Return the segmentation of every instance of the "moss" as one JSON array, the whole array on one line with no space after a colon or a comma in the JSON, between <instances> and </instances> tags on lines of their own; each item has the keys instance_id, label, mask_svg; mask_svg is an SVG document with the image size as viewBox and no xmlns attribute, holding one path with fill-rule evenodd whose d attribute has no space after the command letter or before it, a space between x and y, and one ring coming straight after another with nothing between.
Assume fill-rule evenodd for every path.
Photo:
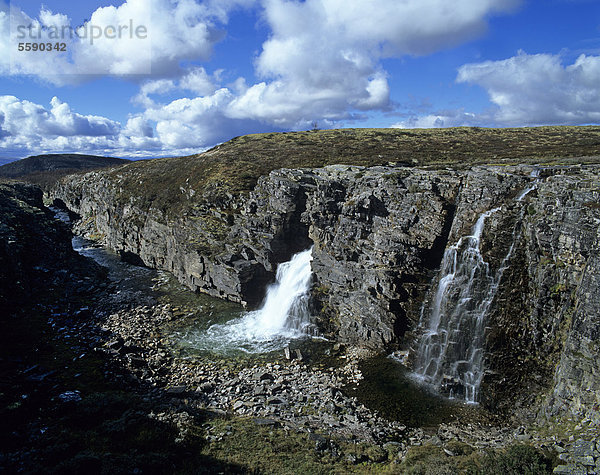
<instances>
[{"instance_id":1,"label":"moss","mask_svg":"<svg viewBox=\"0 0 600 475\"><path fill-rule=\"evenodd\" d=\"M378 446L366 443L355 444L341 439L332 439L321 435L296 432L277 427L258 424L253 419L239 418L212 420L205 428L212 440L202 451L205 456L209 455L231 465L243 467L245 472L256 473L294 474L398 473L395 464L389 460L386 451Z\"/></svg>"},{"instance_id":2,"label":"moss","mask_svg":"<svg viewBox=\"0 0 600 475\"><path fill-rule=\"evenodd\" d=\"M398 469L400 473L425 475L432 474L447 474L464 473L482 475L519 475L526 474L531 475L552 473L552 460L548 455L528 445L515 445L503 450L492 450L485 453L480 453L468 446L464 447L462 453L458 453L456 447L467 445L456 441L451 441L446 448L451 451L454 449L454 456L448 456L440 446L426 445L410 448Z\"/></svg>"},{"instance_id":3,"label":"moss","mask_svg":"<svg viewBox=\"0 0 600 475\"><path fill-rule=\"evenodd\" d=\"M88 235L87 238L93 241L101 241L105 238L105 234L103 233L97 232Z\"/></svg>"},{"instance_id":4,"label":"moss","mask_svg":"<svg viewBox=\"0 0 600 475\"><path fill-rule=\"evenodd\" d=\"M458 440L451 440L446 444L446 448L450 451L456 456L461 455L469 455L475 451L473 447L465 443Z\"/></svg>"},{"instance_id":5,"label":"moss","mask_svg":"<svg viewBox=\"0 0 600 475\"><path fill-rule=\"evenodd\" d=\"M563 315L564 315L559 324L559 326L555 334L553 345L553 354L552 363L557 364L559 359L565 343L569 334L576 306L576 302L572 302L571 306L565 311Z\"/></svg>"},{"instance_id":6,"label":"moss","mask_svg":"<svg viewBox=\"0 0 600 475\"><path fill-rule=\"evenodd\" d=\"M403 462L406 467L414 466L424 461L430 461L433 459L440 458L445 459L447 456L441 447L432 445L426 445L412 447L408 450Z\"/></svg>"},{"instance_id":7,"label":"moss","mask_svg":"<svg viewBox=\"0 0 600 475\"><path fill-rule=\"evenodd\" d=\"M320 296L326 296L330 293L331 289L330 287L323 284L320 285L314 288L314 293Z\"/></svg>"},{"instance_id":8,"label":"moss","mask_svg":"<svg viewBox=\"0 0 600 475\"><path fill-rule=\"evenodd\" d=\"M552 473L552 460L545 454L528 445L514 445L505 450L489 453L482 459L478 468L468 472L473 474L498 475L532 475Z\"/></svg>"},{"instance_id":9,"label":"moss","mask_svg":"<svg viewBox=\"0 0 600 475\"><path fill-rule=\"evenodd\" d=\"M550 292L552 296L556 296L560 294L565 292L567 289L567 287L565 283L558 283L551 287Z\"/></svg>"},{"instance_id":10,"label":"moss","mask_svg":"<svg viewBox=\"0 0 600 475\"><path fill-rule=\"evenodd\" d=\"M177 216L180 210L194 203L220 203L220 209L227 209L231 197L246 193L254 187L259 177L279 168L312 168L335 164L369 166L399 163L440 168L450 165L460 167L489 163L538 163L542 161L599 163L600 150L600 127L538 127L540 128L496 129L465 128L413 130L409 133L396 129L350 129L251 135L235 138L204 153L190 156L133 162L108 173L122 191L118 196L124 203L134 196L141 196L138 206L145 210L151 206L166 212L171 216ZM198 192L191 198L181 193L181 187ZM143 180L143 191L140 195L140 180ZM580 157L597 157L584 159Z\"/></svg>"},{"instance_id":11,"label":"moss","mask_svg":"<svg viewBox=\"0 0 600 475\"><path fill-rule=\"evenodd\" d=\"M550 256L544 255L540 260L540 265L542 266L546 266L550 265L554 263L554 261Z\"/></svg>"}]
</instances>

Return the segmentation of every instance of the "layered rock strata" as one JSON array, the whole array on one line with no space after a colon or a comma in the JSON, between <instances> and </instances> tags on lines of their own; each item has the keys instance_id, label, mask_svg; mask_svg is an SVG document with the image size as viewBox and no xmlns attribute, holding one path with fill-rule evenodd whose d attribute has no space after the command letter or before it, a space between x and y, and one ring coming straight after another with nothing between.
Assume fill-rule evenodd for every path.
<instances>
[{"instance_id":1,"label":"layered rock strata","mask_svg":"<svg viewBox=\"0 0 600 475\"><path fill-rule=\"evenodd\" d=\"M481 166L468 169L423 169L389 166L367 168L343 165L314 169L278 169L259 179L254 191L243 195L219 194L212 190L182 189L182 198L176 214L152 206L146 190L140 189L139 195L125 193L117 176L100 171L72 178L56 187L53 196L82 217L79 226L128 258L149 266L171 271L190 288L255 307L261 300L267 283L271 281L277 264L288 259L294 253L313 245L313 302L315 317L322 331L342 341L379 350L410 346L418 329L423 301L429 297L445 248L469 233L481 213L499 207L486 221L481 240L481 253L492 271L505 267L495 298L489 309L486 342L486 373L483 384L484 404L495 408L510 407L518 398L522 407L527 409L539 394L551 390L545 409L549 416L571 411L596 420L598 416L598 331L600 327L598 304L598 258L600 214L600 169L596 166L554 167L540 169L540 178L533 178L531 166Z\"/></svg>"},{"instance_id":2,"label":"layered rock strata","mask_svg":"<svg viewBox=\"0 0 600 475\"><path fill-rule=\"evenodd\" d=\"M0 306L2 317L9 315L25 304L30 304L38 298L41 293L53 292L58 296L75 289L92 288L95 282L92 278L100 276L100 269L83 258L72 249L71 242L72 235L70 230L55 218L52 212L43 205L42 191L35 186L19 184L0 184ZM88 276L86 281L82 278L84 274Z\"/></svg>"}]
</instances>

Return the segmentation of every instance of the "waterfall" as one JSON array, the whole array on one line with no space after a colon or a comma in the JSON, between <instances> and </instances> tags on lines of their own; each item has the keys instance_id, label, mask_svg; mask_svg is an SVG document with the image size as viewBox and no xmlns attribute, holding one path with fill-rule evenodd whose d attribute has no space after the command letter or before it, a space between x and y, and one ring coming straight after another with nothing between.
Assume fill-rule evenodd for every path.
<instances>
[{"instance_id":1,"label":"waterfall","mask_svg":"<svg viewBox=\"0 0 600 475\"><path fill-rule=\"evenodd\" d=\"M284 348L292 338L298 338L307 335L311 326L308 305L311 274L312 248L292 256L290 261L278 265L276 276L276 282L269 287L262 308L247 313L224 324L215 324L196 336L196 349L223 351L239 350L251 353L258 353L272 351Z\"/></svg>"},{"instance_id":2,"label":"waterfall","mask_svg":"<svg viewBox=\"0 0 600 475\"><path fill-rule=\"evenodd\" d=\"M447 248L444 254L441 269L437 278L437 286L432 299L423 305L421 315L421 326L424 332L419 342L414 369L415 377L452 397L462 397L468 402L475 403L478 398L478 390L483 374L484 318L498 288L503 266L495 273L491 273L488 263L484 261L480 251L480 241L486 218L501 208L495 208L480 215L470 235L461 237L456 244Z\"/></svg>"},{"instance_id":3,"label":"waterfall","mask_svg":"<svg viewBox=\"0 0 600 475\"><path fill-rule=\"evenodd\" d=\"M488 263L482 257L480 247L481 236L486 219L501 208L495 208L481 214L471 231L471 235L461 237L456 244L447 248L444 254L440 271L434 282L435 294L424 302L421 311L420 327L422 334L419 340L413 369L416 379L451 397L463 398L470 403L476 403L479 398L479 388L483 375L485 317L495 297L503 272L507 267L517 240L519 225L523 218L525 207L521 212L514 229L510 248L496 271L491 273ZM538 187L540 180L540 169L536 168L531 172L532 184L519 194L515 201L522 202L529 193Z\"/></svg>"},{"instance_id":4,"label":"waterfall","mask_svg":"<svg viewBox=\"0 0 600 475\"><path fill-rule=\"evenodd\" d=\"M527 188L518 196L517 201L520 202L532 191L537 188L537 186L540 180L539 178L540 174L540 168L536 168L531 171L530 177L534 179L533 183Z\"/></svg>"},{"instance_id":5,"label":"waterfall","mask_svg":"<svg viewBox=\"0 0 600 475\"><path fill-rule=\"evenodd\" d=\"M265 338L282 333L302 331L306 326L310 324L308 306L308 293L311 277L312 248L292 256L291 260L278 266L276 276L276 282L268 288L265 300L261 308L248 314L245 320L247 334L251 337Z\"/></svg>"}]
</instances>

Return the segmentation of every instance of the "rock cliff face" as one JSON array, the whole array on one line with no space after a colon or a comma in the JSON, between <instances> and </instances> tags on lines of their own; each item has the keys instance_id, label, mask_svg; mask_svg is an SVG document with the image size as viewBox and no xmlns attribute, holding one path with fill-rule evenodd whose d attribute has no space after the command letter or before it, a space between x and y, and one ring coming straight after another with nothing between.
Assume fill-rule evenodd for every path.
<instances>
[{"instance_id":1,"label":"rock cliff face","mask_svg":"<svg viewBox=\"0 0 600 475\"><path fill-rule=\"evenodd\" d=\"M79 229L95 235L126 258L171 271L190 288L253 306L261 302L266 284L273 279L276 265L300 250L313 246L313 306L319 327L339 340L380 350L410 346L418 330L423 300L429 298L445 248L468 234L480 215L493 208L500 208L486 220L481 243L482 254L492 270L505 268L495 297L487 316L486 369L482 392L485 405L498 408L527 407L541 394L546 394L545 417L570 411L599 421L598 342L600 327L599 304L600 166L549 167L541 169L540 178L532 178L532 166L480 166L469 169L423 169L394 166L363 167L338 165L314 169L278 169L259 179L252 192L239 195L220 193L217 188L181 189L183 205L176 215L152 206L148 191L140 187L139 196L124 193L120 176L101 171L75 177L58 185L52 196L81 216Z\"/></svg>"},{"instance_id":2,"label":"rock cliff face","mask_svg":"<svg viewBox=\"0 0 600 475\"><path fill-rule=\"evenodd\" d=\"M74 285L82 287L82 278L79 271L84 270L89 277L100 270L89 262L74 251L71 245L71 231L53 217L53 213L43 205L41 190L35 186L16 184L0 184L0 310L1 318L9 315L24 303L30 304L41 292L54 292L57 297Z\"/></svg>"},{"instance_id":3,"label":"rock cliff face","mask_svg":"<svg viewBox=\"0 0 600 475\"><path fill-rule=\"evenodd\" d=\"M488 345L486 366L489 370L482 392L490 405L531 408L540 392L552 386L542 417L551 417L566 411L574 413L578 417L599 420L600 386L597 376L600 370L598 347L600 324L598 257L600 242L600 178L598 168L576 167L543 169L537 186L523 200L521 210L515 214L514 236L499 232L490 241L497 246L501 241L512 242L513 252L489 317Z\"/></svg>"}]
</instances>

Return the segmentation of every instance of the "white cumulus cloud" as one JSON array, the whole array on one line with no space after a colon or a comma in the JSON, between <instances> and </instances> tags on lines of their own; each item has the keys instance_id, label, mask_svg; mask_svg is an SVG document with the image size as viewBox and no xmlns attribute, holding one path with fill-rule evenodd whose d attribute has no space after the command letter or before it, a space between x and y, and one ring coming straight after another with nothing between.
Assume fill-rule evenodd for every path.
<instances>
[{"instance_id":1,"label":"white cumulus cloud","mask_svg":"<svg viewBox=\"0 0 600 475\"><path fill-rule=\"evenodd\" d=\"M338 124L342 121L362 118L370 111L391 111L389 75L384 66L384 59L428 54L466 41L484 32L490 15L508 12L519 4L521 0L292 0L128 0L119 6L99 8L91 14L88 24L104 29L125 24L148 25L148 38L132 42L130 38L113 39L106 36L94 40L75 38L64 55L0 55L0 74L31 75L59 85L86 80L86 73L121 77L150 70L150 76L134 77L140 84L139 92L131 101L143 109L131 116L124 126L108 119L79 115L57 99L48 108L15 99L26 112L27 121L39 121L44 128L8 131L16 122L2 109L2 144L26 143L38 148L83 146L119 150L146 148L164 154L185 150L197 150L240 134L270 129L304 129L316 120L322 126ZM231 10L261 5L264 24L271 30L254 61L256 79L241 77L230 83L223 83L228 73L197 65L211 59L214 46L222 37ZM12 9L12 23L38 25L45 36L51 28L72 26L69 19L60 13L43 9L37 18L30 18L18 9ZM412 118L407 123L453 124L469 116L465 113L450 113L426 118ZM6 13L0 12L0 33L5 32L9 23ZM0 39L0 54L7 49L6 39Z\"/></svg>"},{"instance_id":2,"label":"white cumulus cloud","mask_svg":"<svg viewBox=\"0 0 600 475\"><path fill-rule=\"evenodd\" d=\"M561 55L545 54L530 55L521 51L515 56L504 60L467 64L459 67L456 82L480 86L485 89L492 105L482 112L475 113L462 110L445 110L423 115L413 115L391 126L402 128L421 128L467 126L512 126L563 125L580 125L600 123L600 56L581 55L571 64L565 64Z\"/></svg>"},{"instance_id":3,"label":"white cumulus cloud","mask_svg":"<svg viewBox=\"0 0 600 475\"><path fill-rule=\"evenodd\" d=\"M393 128L439 128L463 126L480 126L485 125L480 117L475 114L459 110L444 110L435 114L421 115L414 115L409 117L390 126Z\"/></svg>"},{"instance_id":4,"label":"white cumulus cloud","mask_svg":"<svg viewBox=\"0 0 600 475\"><path fill-rule=\"evenodd\" d=\"M83 152L132 157L175 155L186 155L204 150L207 146L226 140L236 133L248 133L260 131L259 125L251 121L233 119L224 115L223 111L231 100L231 93L223 87L211 95L204 97L178 99L167 104L147 109L142 113L130 116L124 126L120 123L101 116L83 115L73 111L69 105L56 97L52 98L49 105L45 106L9 95L0 96L0 144L1 156L11 156L16 157L38 153Z\"/></svg>"},{"instance_id":5,"label":"white cumulus cloud","mask_svg":"<svg viewBox=\"0 0 600 475\"><path fill-rule=\"evenodd\" d=\"M251 5L252 0L229 0L224 2L188 0L128 0L117 7L113 6L101 7L90 13L90 19L83 25L74 25L68 17L58 12L53 12L43 7L36 18L31 18L17 7L3 8L0 14L0 75L27 75L38 77L55 85L76 84L96 76L113 76L146 75L155 78L180 76L186 72L180 63L190 61L205 61L210 58L214 45L226 34L220 27L231 9ZM43 54L17 50L18 43L66 43L66 51Z\"/></svg>"},{"instance_id":6,"label":"white cumulus cloud","mask_svg":"<svg viewBox=\"0 0 600 475\"><path fill-rule=\"evenodd\" d=\"M62 102L55 96L51 101L49 110L37 104L11 96L0 96L0 111L4 117L2 128L9 137L38 137L63 136L67 137L80 135L81 136L95 137L115 135L119 130L119 124L106 118L90 115L86 116L72 112L68 104Z\"/></svg>"},{"instance_id":7,"label":"white cumulus cloud","mask_svg":"<svg viewBox=\"0 0 600 475\"><path fill-rule=\"evenodd\" d=\"M307 0L303 2L284 0L264 0L265 18L273 33L263 45L262 50L256 61L256 72L263 81L249 87L230 104L228 113L232 116L250 118L287 127L302 126L314 119L342 120L353 117L353 111L384 110L390 107L390 90L386 73L380 61L385 58L425 54L453 46L485 31L487 18L492 14L509 11L521 2L517 0L434 0Z\"/></svg>"},{"instance_id":8,"label":"white cumulus cloud","mask_svg":"<svg viewBox=\"0 0 600 475\"><path fill-rule=\"evenodd\" d=\"M0 96L0 147L3 156L17 157L34 153L50 153L70 151L83 151L107 154L138 155L141 150L143 155L152 152L158 153L163 145L154 136L152 126L140 117L132 117L123 129L120 123L101 116L83 115L73 111L69 105L54 96L48 107L9 95Z\"/></svg>"},{"instance_id":9,"label":"white cumulus cloud","mask_svg":"<svg viewBox=\"0 0 600 475\"><path fill-rule=\"evenodd\" d=\"M571 64L563 65L560 55L542 54L529 55L521 51L517 56L501 61L490 61L464 65L459 69L457 82L480 85L486 90L492 103L498 107L489 118L496 124L503 125L579 124L600 122L600 56L591 56L581 55Z\"/></svg>"}]
</instances>

